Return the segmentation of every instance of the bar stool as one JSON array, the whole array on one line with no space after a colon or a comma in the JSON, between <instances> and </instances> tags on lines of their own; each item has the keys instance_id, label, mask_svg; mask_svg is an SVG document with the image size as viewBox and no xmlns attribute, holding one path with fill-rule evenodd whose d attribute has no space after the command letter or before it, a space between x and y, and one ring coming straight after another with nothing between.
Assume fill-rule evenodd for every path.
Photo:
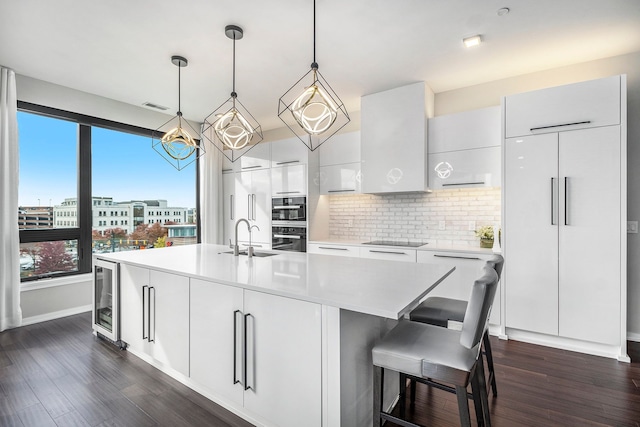
<instances>
[{"instance_id":1,"label":"bar stool","mask_svg":"<svg viewBox=\"0 0 640 427\"><path fill-rule=\"evenodd\" d=\"M483 275L474 282L461 331L444 328L424 323L408 321L400 321L372 350L374 376L373 383L373 427L379 427L382 419L404 426L419 426L383 411L384 369L400 372L400 394L399 407L400 417L404 417L404 409L406 386L405 378L456 393L461 424L466 427L471 425L468 401L469 397L473 398L478 424L490 427L490 419L481 349L481 340L484 333L497 287L498 280L497 271L487 265L483 269ZM473 387L471 396L466 392L469 384Z\"/></svg>"},{"instance_id":2,"label":"bar stool","mask_svg":"<svg viewBox=\"0 0 640 427\"><path fill-rule=\"evenodd\" d=\"M467 301L441 297L430 297L425 300L412 311L409 316L410 320L434 325L444 327L448 327L449 321L463 322L467 306ZM494 396L497 396L497 390L491 346L487 327L484 333L483 340L484 353L489 374L487 382L491 387ZM501 255L495 255L484 265L488 265L495 269L499 280L503 269L504 259ZM413 401L415 394L415 383L411 383L411 400Z\"/></svg>"}]
</instances>

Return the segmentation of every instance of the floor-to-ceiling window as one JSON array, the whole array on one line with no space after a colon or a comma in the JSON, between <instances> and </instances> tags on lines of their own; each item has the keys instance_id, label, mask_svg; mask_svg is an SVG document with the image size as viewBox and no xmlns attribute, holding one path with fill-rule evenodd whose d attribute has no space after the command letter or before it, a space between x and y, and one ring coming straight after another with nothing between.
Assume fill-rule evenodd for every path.
<instances>
[{"instance_id":1,"label":"floor-to-ceiling window","mask_svg":"<svg viewBox=\"0 0 640 427\"><path fill-rule=\"evenodd\" d=\"M18 122L20 157L19 190L20 263L22 280L27 281L41 278L91 272L91 254L97 253L158 248L178 244L197 243L197 163L178 171L152 149L150 140L151 130L26 103L19 102ZM176 225L192 229L192 239L173 239L168 230Z\"/></svg>"}]
</instances>

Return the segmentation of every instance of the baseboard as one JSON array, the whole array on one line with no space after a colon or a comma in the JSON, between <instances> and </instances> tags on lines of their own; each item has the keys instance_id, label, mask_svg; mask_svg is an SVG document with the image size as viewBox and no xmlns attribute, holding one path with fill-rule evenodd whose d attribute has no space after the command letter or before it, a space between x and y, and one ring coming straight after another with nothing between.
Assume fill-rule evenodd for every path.
<instances>
[{"instance_id":1,"label":"baseboard","mask_svg":"<svg viewBox=\"0 0 640 427\"><path fill-rule=\"evenodd\" d=\"M628 332L627 333L627 340L636 342L640 342L640 333Z\"/></svg>"},{"instance_id":2,"label":"baseboard","mask_svg":"<svg viewBox=\"0 0 640 427\"><path fill-rule=\"evenodd\" d=\"M84 306L75 307L68 309L43 314L24 318L22 320L22 326L25 326L38 323L57 319L86 312L92 310L92 306L93 305L89 304Z\"/></svg>"}]
</instances>

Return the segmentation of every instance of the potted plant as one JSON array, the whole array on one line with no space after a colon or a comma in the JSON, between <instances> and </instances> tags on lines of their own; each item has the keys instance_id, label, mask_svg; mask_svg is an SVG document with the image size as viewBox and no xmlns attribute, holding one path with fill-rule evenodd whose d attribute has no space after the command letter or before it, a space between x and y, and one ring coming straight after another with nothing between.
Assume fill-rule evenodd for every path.
<instances>
[{"instance_id":1,"label":"potted plant","mask_svg":"<svg viewBox=\"0 0 640 427\"><path fill-rule=\"evenodd\" d=\"M475 235L480 238L480 248L492 248L494 241L494 235L493 226L486 225L488 226L483 226L479 228L475 231Z\"/></svg>"}]
</instances>

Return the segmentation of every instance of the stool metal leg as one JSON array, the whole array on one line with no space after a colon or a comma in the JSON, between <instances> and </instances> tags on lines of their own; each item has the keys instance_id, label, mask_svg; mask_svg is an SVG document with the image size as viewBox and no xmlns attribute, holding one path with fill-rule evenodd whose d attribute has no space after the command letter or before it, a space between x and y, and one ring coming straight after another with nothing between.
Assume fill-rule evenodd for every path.
<instances>
[{"instance_id":1,"label":"stool metal leg","mask_svg":"<svg viewBox=\"0 0 640 427\"><path fill-rule=\"evenodd\" d=\"M398 403L400 419L405 417L405 410L406 390L407 386L406 381L406 375L403 373L399 373L399 398Z\"/></svg>"},{"instance_id":2,"label":"stool metal leg","mask_svg":"<svg viewBox=\"0 0 640 427\"><path fill-rule=\"evenodd\" d=\"M480 384L478 372L480 368L477 363L476 366L472 372L470 380L471 384L473 400L476 416L477 423L479 427L484 427L484 408L482 404L481 395L482 393L486 393L486 389L483 389Z\"/></svg>"},{"instance_id":3,"label":"stool metal leg","mask_svg":"<svg viewBox=\"0 0 640 427\"><path fill-rule=\"evenodd\" d=\"M478 359L478 365L476 368L476 372L478 384L478 388L480 395L482 409L482 413L484 420L484 427L491 427L490 413L489 409L488 400L487 386L485 381L484 370L484 364L481 356Z\"/></svg>"},{"instance_id":4,"label":"stool metal leg","mask_svg":"<svg viewBox=\"0 0 640 427\"><path fill-rule=\"evenodd\" d=\"M374 365L373 368L373 421L373 427L381 427L381 418L383 394L384 376L384 372L383 368Z\"/></svg>"},{"instance_id":5,"label":"stool metal leg","mask_svg":"<svg viewBox=\"0 0 640 427\"><path fill-rule=\"evenodd\" d=\"M488 331L485 331L483 338L483 342L484 352L486 357L489 374L488 383L490 383L494 398L497 396L497 389L494 368L491 346L490 340L489 336Z\"/></svg>"},{"instance_id":6,"label":"stool metal leg","mask_svg":"<svg viewBox=\"0 0 640 427\"><path fill-rule=\"evenodd\" d=\"M467 391L465 387L461 386L456 386L456 395L458 404L459 412L461 427L471 427L469 408L468 404Z\"/></svg>"}]
</instances>

